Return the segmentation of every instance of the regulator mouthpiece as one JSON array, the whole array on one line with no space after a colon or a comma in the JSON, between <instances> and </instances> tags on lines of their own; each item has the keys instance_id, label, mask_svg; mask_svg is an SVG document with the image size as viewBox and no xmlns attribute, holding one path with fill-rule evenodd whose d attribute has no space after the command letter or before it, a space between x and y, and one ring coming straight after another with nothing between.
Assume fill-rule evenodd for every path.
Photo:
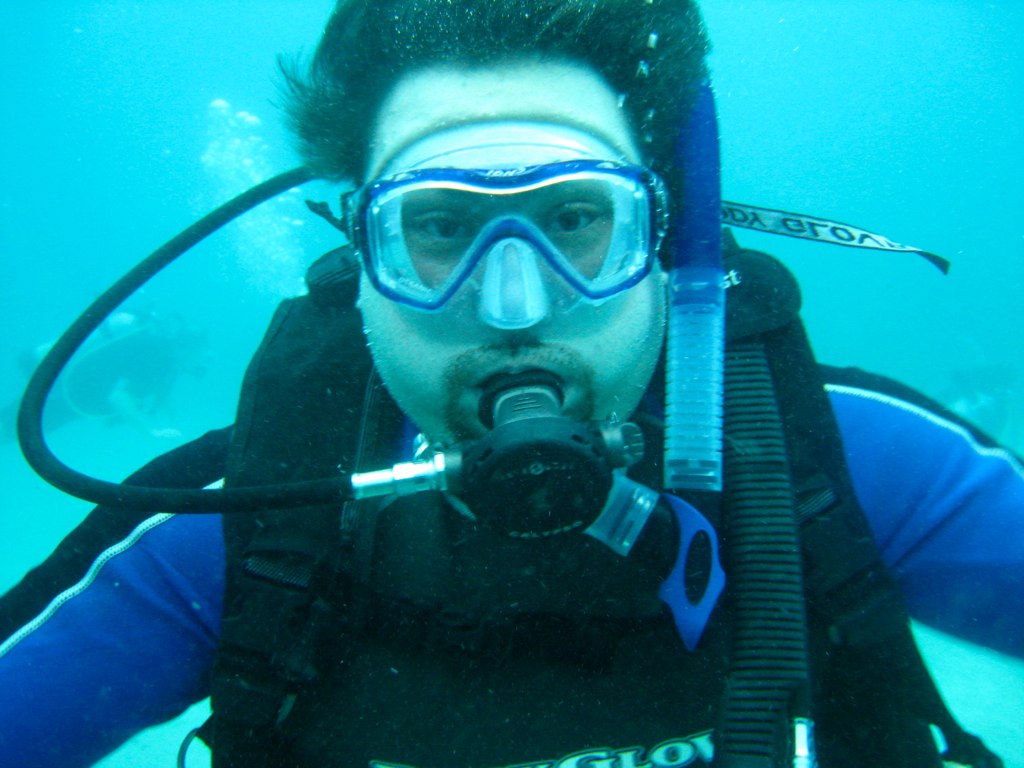
<instances>
[{"instance_id":1,"label":"regulator mouthpiece","mask_svg":"<svg viewBox=\"0 0 1024 768\"><path fill-rule=\"evenodd\" d=\"M495 376L484 383L479 408L480 421L492 431L463 449L460 478L451 490L465 503L481 523L513 538L542 539L586 527L603 504L611 487L611 466L601 445L602 435L592 425L575 422L561 415L564 398L561 379L546 370L532 370Z\"/></svg>"},{"instance_id":2,"label":"regulator mouthpiece","mask_svg":"<svg viewBox=\"0 0 1024 768\"><path fill-rule=\"evenodd\" d=\"M430 490L448 492L461 499L482 525L515 539L543 539L581 529L622 555L627 554L656 501L656 495L638 494L618 481L616 471L641 459L645 450L642 433L635 424L610 421L580 423L563 416L563 383L555 374L540 369L498 375L484 382L479 407L479 420L491 430L482 439L388 469L351 476L356 498L395 494L404 495Z\"/></svg>"},{"instance_id":3,"label":"regulator mouthpiece","mask_svg":"<svg viewBox=\"0 0 1024 768\"><path fill-rule=\"evenodd\" d=\"M540 370L531 370L520 373L494 375L484 382L478 409L478 416L482 424L489 429L518 419L542 416L560 416L564 402L562 381L551 372Z\"/></svg>"}]
</instances>

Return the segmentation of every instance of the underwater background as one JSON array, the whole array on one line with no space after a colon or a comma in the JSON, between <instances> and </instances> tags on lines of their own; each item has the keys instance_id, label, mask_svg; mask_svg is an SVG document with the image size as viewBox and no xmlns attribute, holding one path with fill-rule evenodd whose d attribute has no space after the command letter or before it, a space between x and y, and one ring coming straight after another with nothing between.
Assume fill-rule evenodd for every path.
<instances>
[{"instance_id":1,"label":"underwater background","mask_svg":"<svg viewBox=\"0 0 1024 768\"><path fill-rule=\"evenodd\" d=\"M1024 2L961 0L830 0L707 0L702 4L716 49L711 60L721 122L725 199L837 219L940 254L954 263L947 277L913 254L872 253L737 231L740 242L781 257L801 278L806 320L819 360L893 376L958 409L1019 453L1024 452L1024 216L1024 52ZM35 350L54 340L91 300L145 255L220 202L296 163L275 107L275 54L311 53L333 4L330 0L58 0L43 4L0 2L0 313L0 406L18 400ZM185 365L146 424L82 417L51 432L52 447L75 468L114 481L152 457L204 432L231 423L241 377L278 300L301 291L304 267L338 241L336 233L305 210L303 198L327 199L330 188L311 185L270 202L209 239L145 288L126 308L194 331L185 354L202 365ZM922 645L956 714L1014 766L1024 766L1024 663L919 628ZM0 458L0 589L6 589L46 555L91 507L51 489L27 468L4 423ZM183 733L203 720L202 703L175 722L140 735L101 766L170 765ZM188 765L204 765L202 748L193 748Z\"/></svg>"}]
</instances>

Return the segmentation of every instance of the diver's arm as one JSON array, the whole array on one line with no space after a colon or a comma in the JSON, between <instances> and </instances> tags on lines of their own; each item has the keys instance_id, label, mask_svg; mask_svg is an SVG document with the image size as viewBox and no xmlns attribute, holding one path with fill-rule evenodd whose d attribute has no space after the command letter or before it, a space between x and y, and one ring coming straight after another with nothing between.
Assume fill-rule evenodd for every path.
<instances>
[{"instance_id":1,"label":"diver's arm","mask_svg":"<svg viewBox=\"0 0 1024 768\"><path fill-rule=\"evenodd\" d=\"M1024 471L1019 460L946 411L900 385L853 371L826 370L829 394L837 416L856 492L887 563L892 567L913 617L952 634L1024 658Z\"/></svg>"},{"instance_id":2,"label":"diver's arm","mask_svg":"<svg viewBox=\"0 0 1024 768\"><path fill-rule=\"evenodd\" d=\"M100 506L92 510L43 563L29 571L19 583L0 597L0 644L15 631L39 614L56 596L82 579L100 553L124 539L151 514ZM122 482L127 485L175 488L202 488L224 477L232 427L209 431L199 438L157 457Z\"/></svg>"},{"instance_id":3,"label":"diver's arm","mask_svg":"<svg viewBox=\"0 0 1024 768\"><path fill-rule=\"evenodd\" d=\"M88 766L142 729L166 721L207 695L219 628L224 576L224 557L219 515L155 515L142 522L127 538L104 551L81 580L56 598L44 611L0 646L0 755L4 766Z\"/></svg>"}]
</instances>

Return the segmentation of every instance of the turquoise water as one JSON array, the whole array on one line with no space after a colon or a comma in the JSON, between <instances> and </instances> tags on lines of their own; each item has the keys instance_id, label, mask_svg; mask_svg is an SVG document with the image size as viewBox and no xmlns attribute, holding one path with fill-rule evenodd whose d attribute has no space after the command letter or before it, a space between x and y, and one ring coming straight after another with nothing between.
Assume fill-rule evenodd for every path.
<instances>
[{"instance_id":1,"label":"turquoise water","mask_svg":"<svg viewBox=\"0 0 1024 768\"><path fill-rule=\"evenodd\" d=\"M713 63L723 135L724 186L727 199L840 219L941 254L954 262L947 278L914 256L879 255L740 233L740 242L774 252L798 273L804 289L807 321L821 360L886 373L973 413L983 427L1024 452L1024 357L1020 344L1024 282L1024 190L1024 91L1021 87L1024 3L945 0L885 2L709 0L703 5L716 47ZM327 0L61 2L43 5L0 4L0 174L0 272L5 340L0 361L0 403L16 398L24 382L16 354L54 339L88 302L140 258L215 204L294 162L274 109L274 55L312 49L332 3ZM144 303L165 311L177 310L208 333L212 361L204 378L183 377L152 426L177 430L186 437L229 423L241 375L278 299L297 292L304 267L331 244L331 232L308 216L295 196L275 202L207 242L145 291ZM1004 749L1012 765L1023 766L1024 665L927 633L929 655L966 722ZM3 444L0 489L0 589L8 586L51 549L89 507L54 492L33 476L12 444ZM115 479L177 442L124 425L80 421L53 433L54 448L75 467ZM188 725L181 721L133 742L104 765L168 764L172 743Z\"/></svg>"}]
</instances>

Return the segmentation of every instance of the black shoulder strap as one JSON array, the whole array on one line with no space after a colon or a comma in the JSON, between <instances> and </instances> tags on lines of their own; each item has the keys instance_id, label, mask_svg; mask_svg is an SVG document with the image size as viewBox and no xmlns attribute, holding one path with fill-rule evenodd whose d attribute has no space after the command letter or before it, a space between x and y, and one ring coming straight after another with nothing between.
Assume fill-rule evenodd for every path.
<instances>
[{"instance_id":1,"label":"black shoulder strap","mask_svg":"<svg viewBox=\"0 0 1024 768\"><path fill-rule=\"evenodd\" d=\"M921 658L909 628L909 621L898 586L882 561L864 515L856 501L838 429L820 373L798 315L799 299L795 283L782 266L765 254L739 248L729 236L729 263L736 272L742 292L743 315L729 333L746 335L757 330L764 345L782 418L793 489L795 510L799 523L814 683L815 716L823 725L818 734L844 743L820 743L820 754L853 754L874 765L941 765L928 725L940 727L949 747L945 757L967 765L989 768L1002 764L977 738L963 731L945 706ZM730 302L741 291L733 287Z\"/></svg>"},{"instance_id":2,"label":"black shoulder strap","mask_svg":"<svg viewBox=\"0 0 1024 768\"><path fill-rule=\"evenodd\" d=\"M252 515L224 515L227 568L222 632L211 692L213 718L200 735L211 745L216 767L275 765L280 725L287 717L294 700L317 675L319 638L326 633L341 639L344 628L336 624L353 616L343 584L338 581L341 558L354 556L356 549L349 507L324 506L297 510L256 510ZM352 272L334 251L312 269L311 295L283 302L247 372L242 390L226 476L227 485L257 485L327 477L339 467L360 467L379 458L365 456L368 446L392 445L401 422L372 369L358 311L353 306ZM381 410L392 418L366 421L367 403L383 402ZM337 274L330 260L338 262L344 275Z\"/></svg>"}]
</instances>

